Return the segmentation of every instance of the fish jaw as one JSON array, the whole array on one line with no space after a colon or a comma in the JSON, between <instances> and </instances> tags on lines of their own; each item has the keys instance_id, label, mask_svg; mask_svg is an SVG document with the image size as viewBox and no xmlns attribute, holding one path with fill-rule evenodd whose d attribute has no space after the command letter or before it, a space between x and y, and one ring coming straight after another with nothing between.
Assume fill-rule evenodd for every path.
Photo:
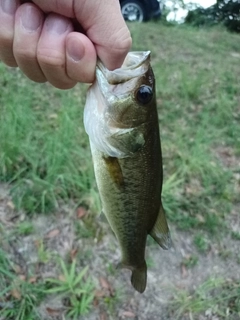
<instances>
[{"instance_id":1,"label":"fish jaw","mask_svg":"<svg viewBox=\"0 0 240 320\"><path fill-rule=\"evenodd\" d=\"M98 82L104 95L108 94L107 93L107 88L109 84L114 85L129 81L134 78L138 78L146 73L149 68L150 64L150 51L145 51L141 52L129 52L125 59L121 68L116 69L111 71L109 70L99 61L97 65L96 76Z\"/></svg>"},{"instance_id":2,"label":"fish jaw","mask_svg":"<svg viewBox=\"0 0 240 320\"><path fill-rule=\"evenodd\" d=\"M96 68L96 81L102 94L106 101L106 104L111 106L114 102L114 100L118 100L123 99L136 87L138 79L146 73L150 67L150 50L145 52L130 52L125 59L122 67L111 71L106 68L99 60Z\"/></svg>"}]
</instances>

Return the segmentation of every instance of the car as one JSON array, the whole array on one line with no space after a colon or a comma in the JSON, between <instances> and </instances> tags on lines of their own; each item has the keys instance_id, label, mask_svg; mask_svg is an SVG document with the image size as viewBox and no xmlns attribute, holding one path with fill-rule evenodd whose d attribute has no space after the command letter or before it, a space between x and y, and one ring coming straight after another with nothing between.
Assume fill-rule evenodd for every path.
<instances>
[{"instance_id":1,"label":"car","mask_svg":"<svg viewBox=\"0 0 240 320\"><path fill-rule=\"evenodd\" d=\"M152 18L158 18L161 16L160 1L161 0L120 0L121 11L123 16L126 21L134 21L141 22L146 21Z\"/></svg>"}]
</instances>

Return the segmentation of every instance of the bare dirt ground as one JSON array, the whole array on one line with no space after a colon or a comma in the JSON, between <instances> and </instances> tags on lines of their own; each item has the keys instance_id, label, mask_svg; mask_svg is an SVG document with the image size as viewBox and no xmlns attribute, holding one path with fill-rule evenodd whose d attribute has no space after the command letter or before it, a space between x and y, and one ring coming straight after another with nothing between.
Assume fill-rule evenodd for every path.
<instances>
[{"instance_id":1,"label":"bare dirt ground","mask_svg":"<svg viewBox=\"0 0 240 320\"><path fill-rule=\"evenodd\" d=\"M101 320L114 319L137 319L141 320L172 319L170 305L175 289L194 289L204 281L209 278L219 277L233 279L240 279L239 259L240 255L240 248L237 242L225 235L219 235L219 240L209 243L209 250L204 254L197 254L198 258L197 263L191 268L187 268L182 261L197 253L193 241L194 233L179 231L170 225L174 247L169 251L163 251L156 245L151 244L147 246L146 257L149 262L147 290L141 295L131 288L129 271L123 270L115 270L115 266L120 258L120 253L115 239L107 223L97 219L97 231L96 238L81 239L74 231L74 225L76 221L76 210L70 207L62 207L56 214L46 215L35 215L31 221L34 227L34 233L24 236L14 236L11 241L11 232L19 222L26 219L24 213L15 211L9 193L8 185L0 184L0 221L9 237L10 241L3 243L3 249L8 252L12 260L22 269L27 268L33 270L36 276L42 279L55 276L56 265L51 262L42 263L38 263L39 257L37 245L41 239L44 243L45 251L52 255L57 254L65 258L70 252L75 252L83 265L89 265L89 274L93 277L96 288L96 296L93 311L80 319L97 319ZM61 312L62 308L60 299L49 299L42 303L39 309L43 320L54 319L64 319ZM232 211L227 223L231 225L233 230L240 232L240 215L236 206ZM218 319L210 310L198 320ZM107 305L101 301L108 296L114 303ZM53 314L48 314L47 307L57 311ZM102 237L97 235L103 233ZM181 319L186 319L182 315Z\"/></svg>"}]
</instances>

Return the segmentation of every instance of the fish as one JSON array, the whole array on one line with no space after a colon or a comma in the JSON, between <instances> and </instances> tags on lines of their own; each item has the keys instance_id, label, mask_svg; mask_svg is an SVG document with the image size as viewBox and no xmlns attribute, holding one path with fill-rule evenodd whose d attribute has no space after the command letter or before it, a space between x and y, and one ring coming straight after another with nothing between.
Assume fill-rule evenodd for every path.
<instances>
[{"instance_id":1,"label":"fish","mask_svg":"<svg viewBox=\"0 0 240 320\"><path fill-rule=\"evenodd\" d=\"M147 281L147 267L145 259L145 252L147 236L149 235L165 250L169 249L172 244L170 233L161 199L163 178L162 159L155 88L155 78L150 62L150 51L137 51L128 53L121 67L112 71L108 70L99 60L96 67L96 77L94 82L88 90L84 113L84 125L89 138L95 175L102 206L102 210L119 243L121 254L121 261L118 266L132 270L131 281L133 288L142 294L145 290Z\"/></svg>"}]
</instances>

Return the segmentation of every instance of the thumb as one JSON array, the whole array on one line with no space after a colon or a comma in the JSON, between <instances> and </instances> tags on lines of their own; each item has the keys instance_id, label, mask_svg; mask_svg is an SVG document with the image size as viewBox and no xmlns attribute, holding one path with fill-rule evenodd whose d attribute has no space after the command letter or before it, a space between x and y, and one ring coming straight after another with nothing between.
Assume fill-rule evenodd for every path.
<instances>
[{"instance_id":1,"label":"thumb","mask_svg":"<svg viewBox=\"0 0 240 320\"><path fill-rule=\"evenodd\" d=\"M122 16L119 1L115 0L84 0L82 1L75 1L75 6L74 10L76 17L95 47L98 56L105 66L110 70L116 69L121 66L131 46L132 42L130 32Z\"/></svg>"}]
</instances>

